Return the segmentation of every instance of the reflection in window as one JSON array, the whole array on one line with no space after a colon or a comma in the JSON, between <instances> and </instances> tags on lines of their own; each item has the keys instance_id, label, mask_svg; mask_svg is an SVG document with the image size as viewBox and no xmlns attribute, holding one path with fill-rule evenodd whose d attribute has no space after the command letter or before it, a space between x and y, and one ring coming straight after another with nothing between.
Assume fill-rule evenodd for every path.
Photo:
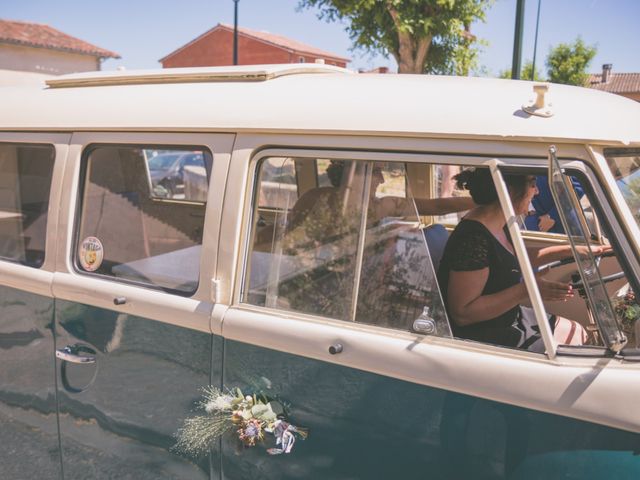
<instances>
[{"instance_id":1,"label":"reflection in window","mask_svg":"<svg viewBox=\"0 0 640 480\"><path fill-rule=\"evenodd\" d=\"M276 158L269 158L262 163L260 175L262 187L259 192L259 206L263 207L283 209L287 206L282 203L285 199L289 202L297 200L297 191L295 165L292 159Z\"/></svg>"},{"instance_id":2,"label":"reflection in window","mask_svg":"<svg viewBox=\"0 0 640 480\"><path fill-rule=\"evenodd\" d=\"M208 177L210 173L202 151L165 150L144 149L142 152L147 161L152 197L201 202L206 202L206 195L208 188Z\"/></svg>"},{"instance_id":3,"label":"reflection in window","mask_svg":"<svg viewBox=\"0 0 640 480\"><path fill-rule=\"evenodd\" d=\"M55 152L53 146L39 146L12 144L1 144L0 149L0 258L38 268L44 263L48 205Z\"/></svg>"},{"instance_id":4,"label":"reflection in window","mask_svg":"<svg viewBox=\"0 0 640 480\"><path fill-rule=\"evenodd\" d=\"M198 285L199 266L209 174L213 160L209 151L188 149L156 150L148 148L109 146L98 146L89 150L84 161L84 186L78 238L74 255L79 270L185 293L193 293ZM147 172L168 172L179 160L184 167L184 182L179 188L183 193L173 193L172 200L179 200L178 195L192 194L198 201L191 202L171 201L158 201L157 194L159 185L148 181ZM198 180L189 180L191 167ZM204 172L198 171L201 163L205 165ZM149 152L163 152L153 155Z\"/></svg>"},{"instance_id":5,"label":"reflection in window","mask_svg":"<svg viewBox=\"0 0 640 480\"><path fill-rule=\"evenodd\" d=\"M436 334L450 335L432 264L414 205L407 189L405 166L400 163L374 162L360 162L345 160L278 159L280 166L274 165L274 158L260 163L256 199L264 199L263 190L277 193L271 205L279 205L276 211L261 210L259 202L254 208L252 245L244 300L252 304L411 331L414 322L428 307L430 317L440 318ZM274 187L272 178L287 178L287 172L303 172L305 168L312 168L318 185L300 194L299 198L288 187L288 181ZM264 169L269 171L265 181Z\"/></svg>"},{"instance_id":6,"label":"reflection in window","mask_svg":"<svg viewBox=\"0 0 640 480\"><path fill-rule=\"evenodd\" d=\"M293 171L293 160L282 159L278 170L273 171L274 161L264 161L260 166L259 198L264 198L262 192L267 191L273 200L271 204L280 206L273 218L264 224L256 234L250 272L250 303L343 319L350 318L355 269L355 258L360 230L364 164L344 161L339 168L329 168L329 176L336 183L337 187L320 187L308 190L297 199L294 191L289 188L287 172ZM273 182L272 178L282 178L283 183ZM266 169L269 174L265 177L261 172Z\"/></svg>"}]
</instances>

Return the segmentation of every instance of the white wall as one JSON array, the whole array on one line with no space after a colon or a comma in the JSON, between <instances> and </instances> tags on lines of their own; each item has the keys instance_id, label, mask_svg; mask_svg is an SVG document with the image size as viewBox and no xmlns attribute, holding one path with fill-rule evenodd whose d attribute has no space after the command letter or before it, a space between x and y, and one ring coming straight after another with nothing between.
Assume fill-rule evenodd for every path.
<instances>
[{"instance_id":1,"label":"white wall","mask_svg":"<svg viewBox=\"0 0 640 480\"><path fill-rule=\"evenodd\" d=\"M97 57L90 55L86 55L59 51L43 48L37 48L0 43L0 69L35 72L53 75L59 75L69 73L99 70L99 62Z\"/></svg>"}]
</instances>

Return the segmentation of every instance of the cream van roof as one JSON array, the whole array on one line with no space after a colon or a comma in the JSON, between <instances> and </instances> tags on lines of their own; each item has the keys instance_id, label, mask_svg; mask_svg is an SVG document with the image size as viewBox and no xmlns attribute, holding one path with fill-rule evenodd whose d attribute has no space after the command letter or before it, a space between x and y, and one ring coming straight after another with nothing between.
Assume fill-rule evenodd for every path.
<instances>
[{"instance_id":1,"label":"cream van roof","mask_svg":"<svg viewBox=\"0 0 640 480\"><path fill-rule=\"evenodd\" d=\"M119 130L268 131L406 135L410 136L523 139L558 141L586 141L592 143L640 144L640 103L594 90L551 84L547 97L552 104L553 116L546 118L528 115L521 108L534 100L533 82L492 79L420 75L352 74L347 70L326 65L291 65L162 70L142 72L101 72L60 77L49 81L50 87L8 87L0 89L0 130Z\"/></svg>"}]
</instances>

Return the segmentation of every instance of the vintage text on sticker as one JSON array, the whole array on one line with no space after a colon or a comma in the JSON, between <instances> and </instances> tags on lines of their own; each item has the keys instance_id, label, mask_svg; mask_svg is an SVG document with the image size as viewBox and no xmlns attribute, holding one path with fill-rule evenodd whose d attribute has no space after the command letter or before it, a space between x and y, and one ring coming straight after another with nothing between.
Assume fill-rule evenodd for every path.
<instances>
[{"instance_id":1,"label":"vintage text on sticker","mask_svg":"<svg viewBox=\"0 0 640 480\"><path fill-rule=\"evenodd\" d=\"M78 254L81 267L85 270L91 272L97 270L102 264L104 252L102 243L98 238L91 236L86 238L81 242Z\"/></svg>"}]
</instances>

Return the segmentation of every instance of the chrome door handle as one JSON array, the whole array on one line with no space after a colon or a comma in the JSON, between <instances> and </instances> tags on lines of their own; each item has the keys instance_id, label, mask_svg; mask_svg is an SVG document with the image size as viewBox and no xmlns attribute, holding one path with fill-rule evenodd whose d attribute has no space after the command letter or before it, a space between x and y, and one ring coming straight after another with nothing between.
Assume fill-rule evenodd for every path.
<instances>
[{"instance_id":1,"label":"chrome door handle","mask_svg":"<svg viewBox=\"0 0 640 480\"><path fill-rule=\"evenodd\" d=\"M88 353L96 353L89 349L76 346L70 346L70 345L61 349L57 349L55 352L56 359L57 358L67 362L77 364L92 364L96 362L96 358L95 355L78 355L79 352Z\"/></svg>"}]
</instances>

